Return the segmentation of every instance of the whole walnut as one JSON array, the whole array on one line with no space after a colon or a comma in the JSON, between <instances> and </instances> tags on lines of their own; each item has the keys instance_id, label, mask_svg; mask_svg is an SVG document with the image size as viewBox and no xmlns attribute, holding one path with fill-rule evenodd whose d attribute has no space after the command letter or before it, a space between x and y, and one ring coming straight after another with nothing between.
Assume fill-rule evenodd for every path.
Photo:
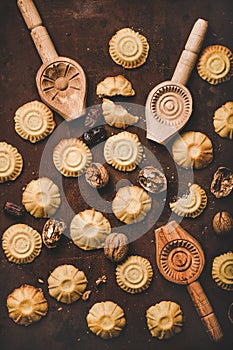
<instances>
[{"instance_id":1,"label":"whole walnut","mask_svg":"<svg viewBox=\"0 0 233 350\"><path fill-rule=\"evenodd\" d=\"M114 262L119 262L123 260L127 255L128 251L128 239L126 235L122 233L110 233L112 234L108 235L105 241L104 248L104 253L107 258Z\"/></svg>"},{"instance_id":2,"label":"whole walnut","mask_svg":"<svg viewBox=\"0 0 233 350\"><path fill-rule=\"evenodd\" d=\"M218 234L222 234L230 232L233 228L233 219L230 213L229 213L225 211L221 211L216 214L213 219L213 225L214 231Z\"/></svg>"}]
</instances>

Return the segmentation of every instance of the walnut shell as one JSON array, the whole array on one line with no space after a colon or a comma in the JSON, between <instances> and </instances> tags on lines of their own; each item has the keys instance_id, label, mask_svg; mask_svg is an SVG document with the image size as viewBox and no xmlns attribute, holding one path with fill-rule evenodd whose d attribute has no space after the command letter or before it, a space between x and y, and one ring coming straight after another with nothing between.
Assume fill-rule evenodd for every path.
<instances>
[{"instance_id":1,"label":"walnut shell","mask_svg":"<svg viewBox=\"0 0 233 350\"><path fill-rule=\"evenodd\" d=\"M232 229L233 231L233 219L229 212L223 211L221 211L216 214L213 219L213 225L214 231L218 234L222 234L230 232Z\"/></svg>"},{"instance_id":2,"label":"walnut shell","mask_svg":"<svg viewBox=\"0 0 233 350\"><path fill-rule=\"evenodd\" d=\"M109 259L114 262L119 262L123 260L127 255L129 247L128 244L128 239L126 235L122 233L113 233L106 237L104 248L104 255Z\"/></svg>"}]
</instances>

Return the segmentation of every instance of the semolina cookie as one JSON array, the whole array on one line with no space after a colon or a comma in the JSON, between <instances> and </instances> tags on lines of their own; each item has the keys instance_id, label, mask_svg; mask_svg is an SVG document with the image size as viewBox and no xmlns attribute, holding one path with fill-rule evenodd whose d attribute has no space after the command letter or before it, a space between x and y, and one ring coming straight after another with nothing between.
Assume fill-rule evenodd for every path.
<instances>
[{"instance_id":1,"label":"semolina cookie","mask_svg":"<svg viewBox=\"0 0 233 350\"><path fill-rule=\"evenodd\" d=\"M125 326L126 322L124 311L120 306L115 303L111 301L105 301L103 302L95 303L91 308L86 318L89 329L98 336L104 339L108 339L119 336L121 332Z\"/></svg>"},{"instance_id":2,"label":"semolina cookie","mask_svg":"<svg viewBox=\"0 0 233 350\"><path fill-rule=\"evenodd\" d=\"M60 141L58 145L54 148L53 155L53 161L55 166L59 172L63 175L67 177L76 177L81 175L87 169L90 164L92 160L92 154L90 150L86 144L82 141L75 138L70 138L68 139L64 139Z\"/></svg>"},{"instance_id":3,"label":"semolina cookie","mask_svg":"<svg viewBox=\"0 0 233 350\"><path fill-rule=\"evenodd\" d=\"M82 295L86 288L87 284L87 279L83 271L81 271L73 265L59 265L52 271L48 279L48 286L49 294L60 302L68 304L72 303L78 300Z\"/></svg>"},{"instance_id":4,"label":"semolina cookie","mask_svg":"<svg viewBox=\"0 0 233 350\"><path fill-rule=\"evenodd\" d=\"M110 222L106 219L102 213L97 211L94 209L88 209L81 212L74 216L71 222L70 227L70 235L72 240L75 245L84 250L91 250L103 248L106 237L111 233L111 227Z\"/></svg>"},{"instance_id":5,"label":"semolina cookie","mask_svg":"<svg viewBox=\"0 0 233 350\"><path fill-rule=\"evenodd\" d=\"M115 35L111 39L109 43L109 51L110 55L114 62L123 67L129 69L136 68L144 64L147 58L149 49L149 45L146 38L142 35L135 31L130 28L124 28L117 31Z\"/></svg>"},{"instance_id":6,"label":"semolina cookie","mask_svg":"<svg viewBox=\"0 0 233 350\"><path fill-rule=\"evenodd\" d=\"M15 122L15 130L18 134L22 138L31 142L31 143L35 143L43 139L52 133L56 125L53 118L53 114L51 110L43 103L38 101L31 101L18 108L15 114L14 120Z\"/></svg>"},{"instance_id":7,"label":"semolina cookie","mask_svg":"<svg viewBox=\"0 0 233 350\"><path fill-rule=\"evenodd\" d=\"M233 252L230 251L228 252L220 255L214 258L212 266L212 277L216 284L223 289L229 291L233 291Z\"/></svg>"},{"instance_id":8,"label":"semolina cookie","mask_svg":"<svg viewBox=\"0 0 233 350\"><path fill-rule=\"evenodd\" d=\"M5 142L0 142L0 183L2 183L8 181L14 181L20 175L23 168L23 160L22 155L18 152L17 148L13 147L12 145Z\"/></svg>"},{"instance_id":9,"label":"semolina cookie","mask_svg":"<svg viewBox=\"0 0 233 350\"><path fill-rule=\"evenodd\" d=\"M224 46L220 45L207 46L202 53L198 62L197 69L199 74L202 79L213 85L217 85L218 84L226 81L230 79L233 73L233 55L230 49Z\"/></svg>"},{"instance_id":10,"label":"semolina cookie","mask_svg":"<svg viewBox=\"0 0 233 350\"><path fill-rule=\"evenodd\" d=\"M233 101L228 101L230 102L227 102L215 111L213 119L213 123L215 131L220 136L224 138L228 138L232 140L233 138Z\"/></svg>"},{"instance_id":11,"label":"semolina cookie","mask_svg":"<svg viewBox=\"0 0 233 350\"><path fill-rule=\"evenodd\" d=\"M211 140L204 133L192 131L189 131L184 133L179 137L175 140L172 146L172 152L174 161L180 166L186 168L202 169L206 167L212 162L213 158L213 148Z\"/></svg>"},{"instance_id":12,"label":"semolina cookie","mask_svg":"<svg viewBox=\"0 0 233 350\"><path fill-rule=\"evenodd\" d=\"M40 320L44 316L46 316L48 309L48 304L41 289L35 287L30 285L25 284L20 287L16 289L8 296L7 301L7 305L9 316L14 322L20 325L28 326L29 325Z\"/></svg>"},{"instance_id":13,"label":"semolina cookie","mask_svg":"<svg viewBox=\"0 0 233 350\"><path fill-rule=\"evenodd\" d=\"M50 179L46 177L42 177L35 180L31 180L26 187L22 195L22 202L28 212L32 215L37 218L47 218L55 214L61 202L59 189L57 185Z\"/></svg>"},{"instance_id":14,"label":"semolina cookie","mask_svg":"<svg viewBox=\"0 0 233 350\"><path fill-rule=\"evenodd\" d=\"M112 203L112 210L115 216L121 221L127 224L130 224L142 221L150 210L152 204L152 200L146 191L141 188L137 186L126 186L119 189Z\"/></svg>"},{"instance_id":15,"label":"semolina cookie","mask_svg":"<svg viewBox=\"0 0 233 350\"><path fill-rule=\"evenodd\" d=\"M140 293L148 288L151 282L153 276L153 272L152 267L150 263L146 258L139 256L129 256L123 263L117 266L116 271L116 280L121 289L131 294Z\"/></svg>"},{"instance_id":16,"label":"semolina cookie","mask_svg":"<svg viewBox=\"0 0 233 350\"><path fill-rule=\"evenodd\" d=\"M201 214L204 210L206 208L207 202L207 197L206 193L203 188L196 184L192 184L189 189L189 193L184 195L175 202L169 204L172 211L178 215L180 216L187 217L195 218Z\"/></svg>"},{"instance_id":17,"label":"semolina cookie","mask_svg":"<svg viewBox=\"0 0 233 350\"><path fill-rule=\"evenodd\" d=\"M119 76L107 77L97 85L96 92L97 96L101 97L108 96L122 95L123 96L134 96L135 92L130 81L125 78L125 77L121 75L117 75Z\"/></svg>"},{"instance_id":18,"label":"semolina cookie","mask_svg":"<svg viewBox=\"0 0 233 350\"><path fill-rule=\"evenodd\" d=\"M182 331L183 323L183 316L182 311L180 307L177 303L170 301L162 301L147 309L146 313L147 325L150 332L153 337L156 337L161 340L164 339L168 339L174 336Z\"/></svg>"},{"instance_id":19,"label":"semolina cookie","mask_svg":"<svg viewBox=\"0 0 233 350\"><path fill-rule=\"evenodd\" d=\"M125 129L127 126L132 125L138 122L139 118L138 117L131 114L122 106L118 104L116 104L112 101L106 98L103 99L102 107L103 115L105 120L108 125L113 126L117 128L121 128Z\"/></svg>"},{"instance_id":20,"label":"semolina cookie","mask_svg":"<svg viewBox=\"0 0 233 350\"><path fill-rule=\"evenodd\" d=\"M123 171L133 171L140 162L142 158L143 149L140 141L137 135L126 131L122 131L124 132L119 133L108 138L105 143L104 150L104 156L107 163L111 165L118 170Z\"/></svg>"},{"instance_id":21,"label":"semolina cookie","mask_svg":"<svg viewBox=\"0 0 233 350\"><path fill-rule=\"evenodd\" d=\"M35 230L31 227L25 224L16 224L11 226L3 233L2 240L2 247L6 256L9 261L17 264L30 263L40 254L42 246L42 239L40 234Z\"/></svg>"}]
</instances>

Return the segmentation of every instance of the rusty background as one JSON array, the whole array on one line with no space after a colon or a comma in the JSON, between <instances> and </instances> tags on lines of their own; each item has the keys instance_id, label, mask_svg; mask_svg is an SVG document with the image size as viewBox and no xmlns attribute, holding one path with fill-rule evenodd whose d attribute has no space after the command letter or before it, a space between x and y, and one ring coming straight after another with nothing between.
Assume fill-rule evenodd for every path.
<instances>
[{"instance_id":1,"label":"rusty background","mask_svg":"<svg viewBox=\"0 0 233 350\"><path fill-rule=\"evenodd\" d=\"M224 338L220 344L211 343L193 306L185 287L171 284L161 276L155 263L154 229L167 222L170 211L168 205L177 188L175 169L167 152L163 147L147 140L144 131L131 126L128 130L138 132L142 143L154 153L162 165L168 180L168 198L164 209L158 221L154 221L157 208L162 202L162 198L153 198L153 208L147 219L142 225L147 225L149 232L130 244L130 254L137 254L148 258L153 265L154 277L148 291L137 295L130 295L121 290L115 282L114 265L105 258L102 251L85 252L73 245L67 236L63 238L60 247L54 250L43 249L39 257L31 264L18 266L8 262L1 248L0 250L0 350L42 349L59 350L86 349L90 350L109 349L113 350L166 349L194 350L201 347L207 350L227 349L233 345L232 326L227 316L227 311L232 299L232 292L223 291L211 280L211 267L213 258L232 249L232 234L222 238L215 236L211 223L214 215L220 208L232 212L232 194L226 198L216 200L209 190L211 177L219 165L232 167L232 141L220 138L214 131L212 120L214 110L226 102L232 100L233 80L213 87L202 80L194 70L188 85L193 96L194 108L192 116L184 130L204 131L212 140L214 147L214 161L205 169L194 172L195 181L205 189L208 195L208 205L203 214L194 220L185 218L181 223L200 243L204 250L206 262L200 281L215 311L223 330ZM233 4L231 0L214 1L210 0L143 0L92 0L36 0L36 4L59 54L72 58L80 63L86 72L88 83L87 107L101 102L95 93L96 84L107 76L123 74L133 83L136 95L130 98L120 98L117 100L143 105L150 90L158 83L171 78L176 63L193 24L198 17L208 20L209 26L203 46L221 44L233 49ZM17 181L0 185L0 233L16 222L24 222L41 232L45 219L35 219L28 214L20 220L8 216L1 210L6 201L20 203L23 188L32 179L38 177L40 161L47 139L34 145L22 139L15 133L13 119L16 109L28 101L40 100L35 83L35 76L41 62L15 1L1 0L0 5L0 140L9 142L18 148L24 159L24 169ZM5 304L8 294L24 283L42 288L49 303L49 314L39 322L26 328L13 323L8 316ZM89 282L87 287L93 292L87 302L80 300L68 306L57 302L49 296L46 283L49 274L58 264L75 264L86 273ZM126 70L112 62L108 52L108 41L115 32L124 27L130 27L146 36L150 45L149 57L142 67L132 70ZM113 300L124 308L128 325L118 338L104 341L88 331L85 319L89 309L94 303L103 300ZM162 341L152 338L146 326L145 309L162 300L173 300L180 304L184 314L184 325L182 333L167 341ZM64 179L63 184L67 199L75 213L89 207L80 196L77 179ZM119 173L108 166L111 178L109 186L99 194L106 200L111 201L115 192L115 184L124 177L136 185L138 169L130 174ZM71 128L70 135L75 135L75 130L84 131L84 118L80 118ZM95 284L96 279L104 273L107 277L107 283L97 288ZM56 171L52 163L48 165L48 176L56 179ZM102 149L100 146L93 155L96 161L102 158ZM112 214L106 214L113 226L119 224ZM54 112L57 126L64 120ZM118 130L107 127L108 135ZM90 191L83 178L79 181ZM65 217L68 226L71 217ZM38 283L41 278L45 283Z\"/></svg>"}]
</instances>

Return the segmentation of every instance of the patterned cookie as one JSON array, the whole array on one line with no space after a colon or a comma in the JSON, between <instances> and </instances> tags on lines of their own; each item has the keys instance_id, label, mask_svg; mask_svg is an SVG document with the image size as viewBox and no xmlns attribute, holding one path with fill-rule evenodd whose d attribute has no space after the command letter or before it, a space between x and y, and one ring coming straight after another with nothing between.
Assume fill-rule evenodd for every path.
<instances>
[{"instance_id":1,"label":"patterned cookie","mask_svg":"<svg viewBox=\"0 0 233 350\"><path fill-rule=\"evenodd\" d=\"M201 78L214 85L224 82L230 79L233 73L233 55L230 49L224 46L220 45L207 46L200 57L197 67L198 72Z\"/></svg>"},{"instance_id":2,"label":"patterned cookie","mask_svg":"<svg viewBox=\"0 0 233 350\"><path fill-rule=\"evenodd\" d=\"M192 184L189 189L189 193L183 196L176 201L177 202L170 203L170 207L172 211L176 213L178 215L184 217L190 217L195 218L201 214L203 212L206 207L207 203L207 196L205 191L198 185L196 184Z\"/></svg>"},{"instance_id":3,"label":"patterned cookie","mask_svg":"<svg viewBox=\"0 0 233 350\"><path fill-rule=\"evenodd\" d=\"M111 39L109 43L109 52L111 57L115 63L129 69L136 68L144 64L147 58L149 49L149 45L145 37L137 32L136 32L130 28L124 28L117 31L115 35Z\"/></svg>"},{"instance_id":4,"label":"patterned cookie","mask_svg":"<svg viewBox=\"0 0 233 350\"><path fill-rule=\"evenodd\" d=\"M127 126L132 125L138 122L139 118L131 114L122 106L118 104L116 104L112 101L108 99L104 98L103 100L102 107L103 115L106 122L108 124L117 128L121 128L125 129Z\"/></svg>"},{"instance_id":5,"label":"patterned cookie","mask_svg":"<svg viewBox=\"0 0 233 350\"><path fill-rule=\"evenodd\" d=\"M112 203L112 209L115 216L121 221L127 224L135 223L142 221L150 210L151 209L152 201L147 192L141 188L137 186L126 186L119 189Z\"/></svg>"},{"instance_id":6,"label":"patterned cookie","mask_svg":"<svg viewBox=\"0 0 233 350\"><path fill-rule=\"evenodd\" d=\"M233 252L230 251L214 258L212 266L212 277L218 286L225 290L229 291L233 291Z\"/></svg>"},{"instance_id":7,"label":"patterned cookie","mask_svg":"<svg viewBox=\"0 0 233 350\"><path fill-rule=\"evenodd\" d=\"M53 118L53 114L51 110L43 103L38 101L31 101L18 108L15 114L14 120L15 122L15 130L18 134L22 138L31 142L34 143L43 139L52 133L56 125Z\"/></svg>"},{"instance_id":8,"label":"patterned cookie","mask_svg":"<svg viewBox=\"0 0 233 350\"><path fill-rule=\"evenodd\" d=\"M59 206L61 201L60 196L59 188L53 181L45 177L43 177L36 180L32 180L26 187L23 193L22 198L22 202L28 212L32 215L37 218L46 218L54 215Z\"/></svg>"},{"instance_id":9,"label":"patterned cookie","mask_svg":"<svg viewBox=\"0 0 233 350\"><path fill-rule=\"evenodd\" d=\"M116 271L116 280L121 289L131 294L140 293L149 287L153 276L153 271L150 262L146 258L139 256L129 256L123 263L117 266Z\"/></svg>"},{"instance_id":10,"label":"patterned cookie","mask_svg":"<svg viewBox=\"0 0 233 350\"><path fill-rule=\"evenodd\" d=\"M13 262L17 264L30 263L40 254L42 246L42 239L40 234L35 230L31 227L25 224L16 224L11 226L3 233L2 238L2 247L6 256L10 262Z\"/></svg>"},{"instance_id":11,"label":"patterned cookie","mask_svg":"<svg viewBox=\"0 0 233 350\"><path fill-rule=\"evenodd\" d=\"M174 336L182 331L183 323L183 318L182 311L180 307L177 303L170 301L162 301L149 308L146 312L146 316L148 328L150 331L152 336L157 338L161 340L164 339L168 339Z\"/></svg>"},{"instance_id":12,"label":"patterned cookie","mask_svg":"<svg viewBox=\"0 0 233 350\"><path fill-rule=\"evenodd\" d=\"M29 325L40 320L44 316L46 316L48 309L48 304L41 289L38 289L33 286L29 285L23 285L16 289L8 296L7 301L7 305L9 316L14 322L20 325L28 326Z\"/></svg>"},{"instance_id":13,"label":"patterned cookie","mask_svg":"<svg viewBox=\"0 0 233 350\"><path fill-rule=\"evenodd\" d=\"M111 301L106 301L104 302L95 303L90 310L86 318L89 329L98 336L99 336L103 339L108 339L119 336L126 323L126 320L124 314L124 310L120 306L115 303Z\"/></svg>"},{"instance_id":14,"label":"patterned cookie","mask_svg":"<svg viewBox=\"0 0 233 350\"><path fill-rule=\"evenodd\" d=\"M22 170L23 166L23 160L22 155L18 152L17 148L13 147L12 145L5 142L0 142L0 183L2 183L8 181L14 181L20 174Z\"/></svg>"},{"instance_id":15,"label":"patterned cookie","mask_svg":"<svg viewBox=\"0 0 233 350\"><path fill-rule=\"evenodd\" d=\"M91 250L103 248L106 237L110 234L111 230L111 226L109 221L105 218L103 214L99 212L94 209L87 209L75 215L71 222L70 227L70 235L73 242L76 245L80 248L86 250Z\"/></svg>"},{"instance_id":16,"label":"patterned cookie","mask_svg":"<svg viewBox=\"0 0 233 350\"><path fill-rule=\"evenodd\" d=\"M48 279L48 286L49 294L53 297L60 302L68 304L72 303L78 300L82 295L86 288L88 282L84 272L79 270L79 269L72 265L59 265L52 271Z\"/></svg>"},{"instance_id":17,"label":"patterned cookie","mask_svg":"<svg viewBox=\"0 0 233 350\"><path fill-rule=\"evenodd\" d=\"M215 111L213 119L214 128L216 133L220 136L224 138L228 138L233 139L233 102L229 101Z\"/></svg>"},{"instance_id":18,"label":"patterned cookie","mask_svg":"<svg viewBox=\"0 0 233 350\"><path fill-rule=\"evenodd\" d=\"M178 165L182 167L187 168L201 169L207 166L212 162L213 158L213 148L211 140L204 134L200 132L190 131L184 133L176 139L172 146L173 159Z\"/></svg>"},{"instance_id":19,"label":"patterned cookie","mask_svg":"<svg viewBox=\"0 0 233 350\"><path fill-rule=\"evenodd\" d=\"M104 151L104 156L107 163L111 165L118 170L123 171L133 171L140 162L142 158L143 149L141 144L137 135L126 131L122 131L124 132L119 133L108 138L109 139L105 142Z\"/></svg>"},{"instance_id":20,"label":"patterned cookie","mask_svg":"<svg viewBox=\"0 0 233 350\"><path fill-rule=\"evenodd\" d=\"M60 141L58 145L54 148L53 155L53 161L55 166L60 173L67 177L76 177L81 175L87 169L90 164L92 160L92 154L90 150L84 142L75 138L71 138L69 139L64 139Z\"/></svg>"}]
</instances>

